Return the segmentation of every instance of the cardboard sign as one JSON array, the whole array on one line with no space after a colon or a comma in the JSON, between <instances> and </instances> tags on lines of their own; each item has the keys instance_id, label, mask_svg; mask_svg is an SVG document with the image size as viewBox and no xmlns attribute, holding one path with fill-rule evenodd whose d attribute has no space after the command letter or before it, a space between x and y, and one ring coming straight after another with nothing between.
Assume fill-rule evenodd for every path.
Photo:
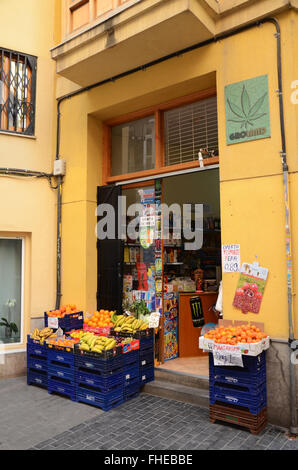
<instances>
[{"instance_id":1,"label":"cardboard sign","mask_svg":"<svg viewBox=\"0 0 298 470\"><path fill-rule=\"evenodd\" d=\"M229 273L240 272L240 244L231 244L227 245L222 245L222 264L223 272L225 273Z\"/></svg>"},{"instance_id":2,"label":"cardboard sign","mask_svg":"<svg viewBox=\"0 0 298 470\"><path fill-rule=\"evenodd\" d=\"M230 345L220 344L214 344L213 349L213 358L215 366L234 366L243 367L243 361L241 351L239 347Z\"/></svg>"}]
</instances>

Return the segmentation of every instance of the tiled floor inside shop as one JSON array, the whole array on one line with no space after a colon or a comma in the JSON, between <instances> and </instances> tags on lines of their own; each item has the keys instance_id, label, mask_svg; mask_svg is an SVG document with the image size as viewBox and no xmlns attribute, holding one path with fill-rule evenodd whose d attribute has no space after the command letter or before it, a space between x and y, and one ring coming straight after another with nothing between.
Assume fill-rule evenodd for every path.
<instances>
[{"instance_id":1,"label":"tiled floor inside shop","mask_svg":"<svg viewBox=\"0 0 298 470\"><path fill-rule=\"evenodd\" d=\"M265 450L269 449L298 450L298 439L288 440L285 431L269 424L259 435L252 435L247 431L237 428L209 422L208 410L197 406L144 394L108 412L103 412L97 408L82 404L57 396L48 394L47 390L32 386L27 386L25 377L15 379L0 380L0 414L1 418L0 435L0 450L34 449L65 450L83 449L110 450L150 449L157 450L193 450L197 449L224 450Z\"/></svg>"},{"instance_id":2,"label":"tiled floor inside shop","mask_svg":"<svg viewBox=\"0 0 298 470\"><path fill-rule=\"evenodd\" d=\"M167 361L163 364L157 367L162 369L167 370L204 377L209 377L209 360L208 355L203 357L193 357L181 358L179 357L175 359Z\"/></svg>"}]
</instances>

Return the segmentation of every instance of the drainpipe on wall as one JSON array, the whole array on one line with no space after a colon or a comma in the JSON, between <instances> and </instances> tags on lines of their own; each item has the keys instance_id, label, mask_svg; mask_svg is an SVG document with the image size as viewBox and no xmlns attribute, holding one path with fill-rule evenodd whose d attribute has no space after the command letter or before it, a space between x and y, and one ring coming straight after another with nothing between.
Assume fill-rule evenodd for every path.
<instances>
[{"instance_id":1,"label":"drainpipe on wall","mask_svg":"<svg viewBox=\"0 0 298 470\"><path fill-rule=\"evenodd\" d=\"M287 281L288 295L288 314L289 336L289 346L294 342L293 316L293 279L292 272L293 270L291 248L290 213L289 194L289 180L286 147L283 98L282 75L281 48L281 37L280 26L277 19L269 17L238 28L205 41L193 45L127 71L83 88L63 96L57 100L57 138L56 159L59 159L60 139L60 106L63 101L78 95L135 73L146 69L186 53L236 35L243 32L266 23L271 23L276 27L277 51L278 91L279 103L280 125L282 149L280 152L282 163L286 226L285 225L286 237ZM56 308L58 309L60 305L61 293L61 213L62 197L61 193L62 179L63 178L59 177L58 184L57 219L57 277ZM297 422L295 368L291 360L291 355L289 353L290 371L290 397L291 421L290 432L294 434L298 434ZM293 0L288 2L289 8L296 8L296 0ZM292 352L290 346L288 351Z\"/></svg>"}]
</instances>

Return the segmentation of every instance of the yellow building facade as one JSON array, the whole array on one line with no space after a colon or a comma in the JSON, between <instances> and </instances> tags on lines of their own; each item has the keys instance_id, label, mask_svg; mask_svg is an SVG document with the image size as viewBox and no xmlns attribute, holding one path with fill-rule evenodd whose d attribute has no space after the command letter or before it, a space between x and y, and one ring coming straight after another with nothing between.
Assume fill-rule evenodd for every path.
<instances>
[{"instance_id":1,"label":"yellow building facade","mask_svg":"<svg viewBox=\"0 0 298 470\"><path fill-rule=\"evenodd\" d=\"M61 280L62 303L75 303L85 311L96 310L97 276L96 214L98 186L135 180L138 175L114 177L107 171L106 122L117 122L123 115L136 117L139 112L189 96L213 90L217 98L221 220L221 243L241 245L241 261L258 262L269 270L269 274L260 313L244 315L232 305L239 273L223 273L223 317L228 320L259 321L273 340L268 356L268 403L271 421L288 426L291 419L289 399L290 376L288 339L289 335L289 307L286 241L286 207L284 194L277 51L276 24L265 19L274 17L280 25L284 116L289 185L290 224L292 265L291 295L295 338L298 334L296 285L298 281L297 257L298 211L298 110L296 89L298 77L298 2L280 0L255 2L248 0L229 1L167 0L88 1L84 2L30 0L32 30L25 38L21 38L22 24L17 35L12 34L7 20L7 31L1 31L1 46L38 56L36 111L36 135L31 138L0 133L0 167L23 168L51 173L56 150L56 98L59 103L60 132L59 157L66 160L66 175L63 180L61 237L62 241ZM24 235L26 247L24 334L30 332L30 319L41 317L43 312L55 304L56 236L56 195L45 180L23 181L2 177L1 182L1 201L6 200L0 229L3 236L12 233ZM268 138L227 145L225 86L268 75L269 105L271 134ZM21 22L18 2L4 1L4 12L11 19L17 10ZM161 164L146 179L172 171ZM24 343L12 349L24 348Z\"/></svg>"}]
</instances>

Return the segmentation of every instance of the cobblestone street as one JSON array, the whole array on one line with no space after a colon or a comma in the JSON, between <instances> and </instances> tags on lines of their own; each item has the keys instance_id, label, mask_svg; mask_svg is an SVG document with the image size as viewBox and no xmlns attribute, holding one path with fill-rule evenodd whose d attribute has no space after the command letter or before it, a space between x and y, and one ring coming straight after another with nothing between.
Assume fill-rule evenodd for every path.
<instances>
[{"instance_id":1,"label":"cobblestone street","mask_svg":"<svg viewBox=\"0 0 298 470\"><path fill-rule=\"evenodd\" d=\"M298 450L298 440L289 440L284 432L274 426L270 425L258 435L251 435L248 431L220 424L213 424L209 422L208 410L192 405L144 394L106 413L96 408L53 395L49 395L46 390L26 385L26 377L0 381L0 409L1 417L0 440L0 450L34 449L55 450L208 450Z\"/></svg>"}]
</instances>

